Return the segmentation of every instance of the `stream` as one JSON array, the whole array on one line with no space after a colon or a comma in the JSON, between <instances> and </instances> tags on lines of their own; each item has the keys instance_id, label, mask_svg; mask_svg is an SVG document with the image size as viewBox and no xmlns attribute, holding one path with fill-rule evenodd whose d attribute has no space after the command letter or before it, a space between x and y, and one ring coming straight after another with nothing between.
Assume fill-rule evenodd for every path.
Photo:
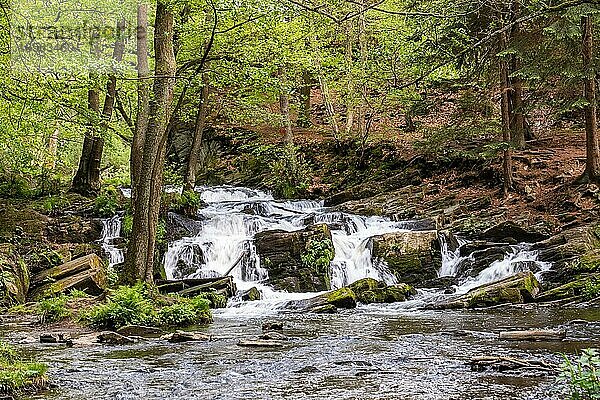
<instances>
[{"instance_id":1,"label":"stream","mask_svg":"<svg viewBox=\"0 0 600 400\"><path fill-rule=\"evenodd\" d=\"M380 217L366 217L337 212L314 201L275 201L268 193L244 188L213 187L198 189L208 206L200 210L197 222L187 222L192 235L170 243L164 261L168 278L221 276L242 256L242 262L231 273L239 290L258 287L263 299L252 303L233 298L226 309L215 310L213 324L200 330L214 336L213 341L173 344L162 341L149 341L127 346L48 347L29 341L28 347L40 360L50 365L50 378L57 388L36 397L46 399L427 399L563 399L556 386L556 376L534 371L514 373L472 372L468 364L471 357L489 355L536 359L554 363L561 363L561 353L574 353L583 348L600 346L600 309L548 308L535 306L453 311L424 311L417 308L426 298L442 294L423 290L412 301L383 305L359 305L357 309L324 315L286 312L280 309L288 300L312 297L315 293L286 293L269 288L267 271L261 267L253 242L256 233L271 229L296 230L315 223L326 223L330 227L336 254L331 264L331 286L337 288L369 276L392 284L396 281L384 263L372 259L371 237L387 233L421 229L419 221L393 221ZM457 283L458 293L512 275L523 262L535 264L539 274L552 266L539 261L527 245L515 245L505 259L494 262L478 275ZM255 338L266 321L282 321L291 340L278 350L237 347L239 340ZM507 342L497 340L498 331L529 328L566 329L568 340L561 342ZM105 220L101 243L112 265L122 262L123 254L111 242L121 234L121 215ZM444 236L439 235L443 258L439 276L452 276L462 259L458 251L449 251ZM26 341L27 332L13 329L1 333L14 342Z\"/></svg>"}]
</instances>

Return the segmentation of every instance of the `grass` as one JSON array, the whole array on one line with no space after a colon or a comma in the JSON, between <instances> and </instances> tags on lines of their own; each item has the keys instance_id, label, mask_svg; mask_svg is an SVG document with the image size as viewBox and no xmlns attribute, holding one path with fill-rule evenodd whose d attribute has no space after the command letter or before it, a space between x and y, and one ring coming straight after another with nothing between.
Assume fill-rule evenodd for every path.
<instances>
[{"instance_id":1,"label":"grass","mask_svg":"<svg viewBox=\"0 0 600 400\"><path fill-rule=\"evenodd\" d=\"M571 400L596 400L600 399L600 355L597 349L585 349L577 360L572 361L564 355L564 361L561 365L562 372L559 377L559 381L566 385Z\"/></svg>"},{"instance_id":2,"label":"grass","mask_svg":"<svg viewBox=\"0 0 600 400\"><path fill-rule=\"evenodd\" d=\"M47 381L46 373L48 368L46 364L25 360L20 357L16 350L7 343L0 341L0 393L11 395L26 392L32 392L40 390L46 387Z\"/></svg>"}]
</instances>

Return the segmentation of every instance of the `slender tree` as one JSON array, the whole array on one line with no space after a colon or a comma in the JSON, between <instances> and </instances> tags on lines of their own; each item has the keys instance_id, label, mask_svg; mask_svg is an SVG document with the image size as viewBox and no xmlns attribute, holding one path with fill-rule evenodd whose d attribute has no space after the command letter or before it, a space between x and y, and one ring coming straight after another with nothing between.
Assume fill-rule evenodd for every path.
<instances>
[{"instance_id":1,"label":"slender tree","mask_svg":"<svg viewBox=\"0 0 600 400\"><path fill-rule=\"evenodd\" d=\"M133 202L134 212L132 234L128 245L124 277L129 284L138 281L153 282L155 261L155 248L161 200L163 189L163 177L167 136L167 127L171 114L176 68L173 40L174 30L174 22L173 13L163 1L158 1L156 10L154 44L155 58L155 72L153 88L153 95L149 103L149 116L146 130L143 141L140 170L135 182L136 186Z\"/></svg>"},{"instance_id":2,"label":"slender tree","mask_svg":"<svg viewBox=\"0 0 600 400\"><path fill-rule=\"evenodd\" d=\"M511 138L509 102L509 89L508 62L503 54L500 54L499 61L500 80L501 100L502 139L504 148L503 153L503 189L505 196L506 196L513 186L512 163L512 151L510 145ZM499 35L499 45L500 53L504 52L507 46L506 33L502 31Z\"/></svg>"},{"instance_id":3,"label":"slender tree","mask_svg":"<svg viewBox=\"0 0 600 400\"><path fill-rule=\"evenodd\" d=\"M596 182L600 181L600 153L597 134L596 99L596 86L595 82L596 74L594 70L593 58L593 30L591 17L588 15L581 17L583 60L583 67L585 75L584 80L584 95L586 102L584 110L585 118L586 144L586 167L584 173L577 181L581 183Z\"/></svg>"},{"instance_id":4,"label":"slender tree","mask_svg":"<svg viewBox=\"0 0 600 400\"><path fill-rule=\"evenodd\" d=\"M209 108L210 84L208 76L208 73L204 72L202 76L202 86L201 97L194 126L194 133L190 150L190 152L186 166L184 190L186 191L194 189L196 182L196 175L198 170L203 137L203 132L205 128Z\"/></svg>"}]
</instances>

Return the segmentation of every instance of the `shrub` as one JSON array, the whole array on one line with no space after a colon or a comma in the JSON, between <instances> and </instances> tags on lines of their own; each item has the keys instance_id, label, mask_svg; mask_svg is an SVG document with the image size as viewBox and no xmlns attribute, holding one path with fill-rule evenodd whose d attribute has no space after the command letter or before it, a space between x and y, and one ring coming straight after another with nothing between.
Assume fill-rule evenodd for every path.
<instances>
[{"instance_id":1,"label":"shrub","mask_svg":"<svg viewBox=\"0 0 600 400\"><path fill-rule=\"evenodd\" d=\"M588 300L591 300L597 298L600 294L600 280L595 280L597 279L590 278L586 283L583 289L583 293L584 297Z\"/></svg>"},{"instance_id":2,"label":"shrub","mask_svg":"<svg viewBox=\"0 0 600 400\"><path fill-rule=\"evenodd\" d=\"M334 257L334 247L332 241L329 239L325 239L321 240L311 240L307 245L306 251L301 256L302 263L305 267L314 268L317 270L325 271L329 268L330 264Z\"/></svg>"},{"instance_id":3,"label":"shrub","mask_svg":"<svg viewBox=\"0 0 600 400\"><path fill-rule=\"evenodd\" d=\"M179 298L177 303L161 308L158 312L158 323L163 326L168 327L184 327L212 322L212 317L209 308L210 302L204 298L198 297L194 298L190 299Z\"/></svg>"},{"instance_id":4,"label":"shrub","mask_svg":"<svg viewBox=\"0 0 600 400\"><path fill-rule=\"evenodd\" d=\"M227 297L223 295L218 294L214 292L207 292L203 293L200 293L196 298L208 300L210 304L210 308L225 308L227 304Z\"/></svg>"},{"instance_id":5,"label":"shrub","mask_svg":"<svg viewBox=\"0 0 600 400\"><path fill-rule=\"evenodd\" d=\"M152 325L156 319L156 313L149 295L149 291L146 284L139 283L132 287L124 286L118 287L109 297L108 301L104 304L97 305L86 311L81 315L81 319L95 326L103 328L114 329L131 324Z\"/></svg>"},{"instance_id":6,"label":"shrub","mask_svg":"<svg viewBox=\"0 0 600 400\"><path fill-rule=\"evenodd\" d=\"M120 205L118 189L113 186L108 186L103 188L99 196L95 198L94 205L94 210L97 215L104 217L110 217L115 215Z\"/></svg>"},{"instance_id":7,"label":"shrub","mask_svg":"<svg viewBox=\"0 0 600 400\"><path fill-rule=\"evenodd\" d=\"M571 361L565 356L565 360L561 365L562 372L559 377L560 382L567 384L571 400L595 400L600 399L600 357L597 349L585 349L577 360Z\"/></svg>"},{"instance_id":8,"label":"shrub","mask_svg":"<svg viewBox=\"0 0 600 400\"><path fill-rule=\"evenodd\" d=\"M48 298L41 300L38 304L36 309L36 313L40 315L40 319L42 323L50 323L62 320L70 316L71 312L67 307L67 302L69 301L69 297L63 294L56 297Z\"/></svg>"},{"instance_id":9,"label":"shrub","mask_svg":"<svg viewBox=\"0 0 600 400\"><path fill-rule=\"evenodd\" d=\"M122 233L123 237L128 238L130 237L132 231L133 225L133 215L129 212L128 212L123 216L122 225Z\"/></svg>"},{"instance_id":10,"label":"shrub","mask_svg":"<svg viewBox=\"0 0 600 400\"><path fill-rule=\"evenodd\" d=\"M48 368L45 364L34 362L28 362L21 359L13 347L4 342L0 341L0 393L12 394L35 389L40 389L46 385L46 373Z\"/></svg>"}]
</instances>

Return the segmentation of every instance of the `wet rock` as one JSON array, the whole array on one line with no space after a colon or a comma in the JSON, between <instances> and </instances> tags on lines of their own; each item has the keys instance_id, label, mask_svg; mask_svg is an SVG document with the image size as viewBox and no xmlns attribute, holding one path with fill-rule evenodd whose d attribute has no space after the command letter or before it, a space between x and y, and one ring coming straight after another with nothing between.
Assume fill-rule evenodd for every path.
<instances>
[{"instance_id":1,"label":"wet rock","mask_svg":"<svg viewBox=\"0 0 600 400\"><path fill-rule=\"evenodd\" d=\"M372 254L376 263L383 261L399 281L409 284L415 284L436 278L438 270L441 266L441 254L438 248L438 236L437 231L424 231L422 232L399 232L382 235L374 237L372 243L373 249Z\"/></svg>"},{"instance_id":2,"label":"wet rock","mask_svg":"<svg viewBox=\"0 0 600 400\"><path fill-rule=\"evenodd\" d=\"M241 299L244 301L256 301L261 300L261 294L259 290L255 287L252 287L252 288L246 291L241 294Z\"/></svg>"},{"instance_id":3,"label":"wet rock","mask_svg":"<svg viewBox=\"0 0 600 400\"><path fill-rule=\"evenodd\" d=\"M577 278L570 282L555 288L546 291L537 297L535 301L542 302L546 302L569 299L586 298L588 288L600 285L600 273L594 273Z\"/></svg>"},{"instance_id":4,"label":"wet rock","mask_svg":"<svg viewBox=\"0 0 600 400\"><path fill-rule=\"evenodd\" d=\"M69 333L46 333L45 334L41 334L39 339L40 343L52 344L57 343L65 344L69 346L73 346L73 341Z\"/></svg>"},{"instance_id":5,"label":"wet rock","mask_svg":"<svg viewBox=\"0 0 600 400\"><path fill-rule=\"evenodd\" d=\"M164 334L163 330L159 328L139 325L127 325L118 329L116 332L124 336L133 336L146 338L151 337L158 337Z\"/></svg>"},{"instance_id":6,"label":"wet rock","mask_svg":"<svg viewBox=\"0 0 600 400\"><path fill-rule=\"evenodd\" d=\"M255 236L255 245L263 267L269 271L269 283L276 289L291 292L315 292L327 290L329 286L329 261L333 260L334 252L330 230L324 223L307 227L302 230L290 232L279 230L267 231L259 233ZM314 248L318 250L319 254L314 254Z\"/></svg>"},{"instance_id":7,"label":"wet rock","mask_svg":"<svg viewBox=\"0 0 600 400\"><path fill-rule=\"evenodd\" d=\"M357 304L357 300L356 296L352 290L346 287L319 295L309 299L291 301L286 304L286 308L299 311L308 312L326 313L335 312L337 308L355 308Z\"/></svg>"},{"instance_id":8,"label":"wet rock","mask_svg":"<svg viewBox=\"0 0 600 400\"><path fill-rule=\"evenodd\" d=\"M135 342L133 339L111 331L107 331L97 334L97 341L100 343L112 345L123 345L134 344Z\"/></svg>"},{"instance_id":9,"label":"wet rock","mask_svg":"<svg viewBox=\"0 0 600 400\"><path fill-rule=\"evenodd\" d=\"M441 303L435 304L429 307L436 309L447 309L470 308L486 307L504 304L520 304L533 301L542 288L532 272L522 272L508 278L473 289L465 294L446 300Z\"/></svg>"},{"instance_id":10,"label":"wet rock","mask_svg":"<svg viewBox=\"0 0 600 400\"><path fill-rule=\"evenodd\" d=\"M465 278L478 276L477 275L481 272L489 267L494 262L503 260L507 254L509 254L512 250L511 246L505 245L498 247L490 247L472 252L469 257L463 260L458 266L456 276L459 281Z\"/></svg>"},{"instance_id":11,"label":"wet rock","mask_svg":"<svg viewBox=\"0 0 600 400\"><path fill-rule=\"evenodd\" d=\"M284 346L283 342L275 340L262 340L259 339L255 340L242 340L237 343L238 346L243 347L247 347L268 348L279 348Z\"/></svg>"},{"instance_id":12,"label":"wet rock","mask_svg":"<svg viewBox=\"0 0 600 400\"><path fill-rule=\"evenodd\" d=\"M365 304L378 303L390 303L404 301L412 295L416 294L415 289L406 284L402 284L387 286L383 283L371 278L366 278L355 282L347 287L354 292L358 301Z\"/></svg>"},{"instance_id":13,"label":"wet rock","mask_svg":"<svg viewBox=\"0 0 600 400\"><path fill-rule=\"evenodd\" d=\"M279 332L275 331L272 331L264 333L258 337L260 338L258 339L265 340L272 340L287 341L289 338L285 335Z\"/></svg>"},{"instance_id":14,"label":"wet rock","mask_svg":"<svg viewBox=\"0 0 600 400\"><path fill-rule=\"evenodd\" d=\"M165 225L166 237L169 242L182 239L184 237L196 236L201 230L202 224L198 220L172 212L168 212Z\"/></svg>"},{"instance_id":15,"label":"wet rock","mask_svg":"<svg viewBox=\"0 0 600 400\"><path fill-rule=\"evenodd\" d=\"M270 321L265 323L262 325L262 330L263 332L274 331L283 331L284 326L283 322L274 321Z\"/></svg>"},{"instance_id":16,"label":"wet rock","mask_svg":"<svg viewBox=\"0 0 600 400\"><path fill-rule=\"evenodd\" d=\"M48 237L51 238L52 242L60 244L65 243L92 243L100 238L103 226L101 221L96 219L88 219L80 216L72 215L64 215L50 220L46 228Z\"/></svg>"},{"instance_id":17,"label":"wet rock","mask_svg":"<svg viewBox=\"0 0 600 400\"><path fill-rule=\"evenodd\" d=\"M210 341L212 336L197 332L193 332L181 331L179 330L175 332L161 337L161 339L166 340L172 343L178 343L194 341Z\"/></svg>"},{"instance_id":18,"label":"wet rock","mask_svg":"<svg viewBox=\"0 0 600 400\"><path fill-rule=\"evenodd\" d=\"M510 221L506 221L483 232L482 237L487 240L505 242L510 239L513 239L520 243L535 243L549 238L548 236L542 233L528 230L514 222Z\"/></svg>"}]
</instances>

